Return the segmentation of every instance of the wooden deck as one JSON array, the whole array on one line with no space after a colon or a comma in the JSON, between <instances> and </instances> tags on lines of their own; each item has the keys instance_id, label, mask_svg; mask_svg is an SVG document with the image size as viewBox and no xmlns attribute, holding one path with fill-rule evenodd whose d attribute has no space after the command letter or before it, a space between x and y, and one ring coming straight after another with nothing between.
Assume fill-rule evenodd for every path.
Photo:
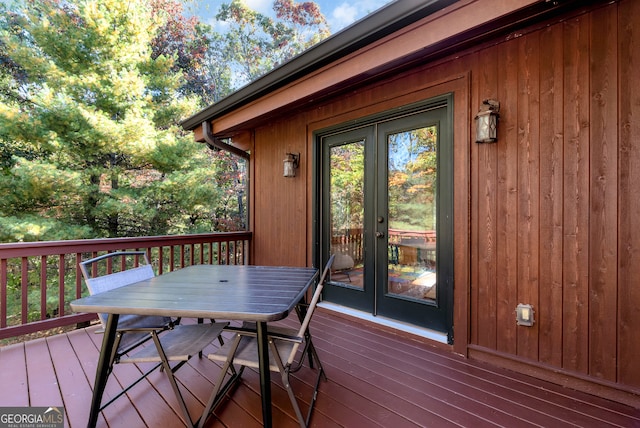
<instances>
[{"instance_id":1,"label":"wooden deck","mask_svg":"<svg viewBox=\"0 0 640 428\"><path fill-rule=\"evenodd\" d=\"M322 382L312 422L313 427L444 427L451 426L474 427L640 427L640 410L505 370L469 361L423 342L402 337L319 310L311 325L314 341L329 378L328 382ZM67 427L82 427L86 425L101 336L95 333L96 326L69 333L0 348L0 406L65 406ZM103 427L183 427L175 398L163 373L157 371L105 410L97 425ZM258 374L254 371L245 369L242 382L230 397L207 422L208 427L261 427ZM195 358L177 372L193 416L201 412L220 367L207 359ZM274 427L297 427L287 395L273 377ZM117 381L126 382L140 371L133 363L117 365L104 396L113 395L118 389ZM306 399L311 388L304 383L311 379L309 370L303 370L294 387Z\"/></svg>"}]
</instances>

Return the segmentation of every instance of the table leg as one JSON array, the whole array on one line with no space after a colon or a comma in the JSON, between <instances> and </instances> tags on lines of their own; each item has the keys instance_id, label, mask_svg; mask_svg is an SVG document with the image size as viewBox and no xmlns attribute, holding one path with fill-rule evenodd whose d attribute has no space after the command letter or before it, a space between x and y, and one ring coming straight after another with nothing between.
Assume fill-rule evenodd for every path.
<instances>
[{"instance_id":1,"label":"table leg","mask_svg":"<svg viewBox=\"0 0 640 428\"><path fill-rule=\"evenodd\" d=\"M268 340L267 329L267 322L257 322L256 328L257 328L258 353L261 391L263 418L263 424L264 428L271 428L272 424L271 390L270 380Z\"/></svg>"},{"instance_id":2,"label":"table leg","mask_svg":"<svg viewBox=\"0 0 640 428\"><path fill-rule=\"evenodd\" d=\"M96 426L98 417L99 416L103 393L108 379L110 360L112 350L115 340L119 315L117 314L109 314L103 337L102 345L97 368L93 391L93 395L89 419L87 426L93 428Z\"/></svg>"}]
</instances>

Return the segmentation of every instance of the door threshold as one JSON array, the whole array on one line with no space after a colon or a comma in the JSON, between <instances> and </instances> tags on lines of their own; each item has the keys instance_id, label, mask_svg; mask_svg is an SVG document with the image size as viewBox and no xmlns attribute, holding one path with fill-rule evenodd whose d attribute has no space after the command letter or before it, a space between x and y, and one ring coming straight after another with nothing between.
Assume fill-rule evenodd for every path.
<instances>
[{"instance_id":1,"label":"door threshold","mask_svg":"<svg viewBox=\"0 0 640 428\"><path fill-rule=\"evenodd\" d=\"M426 328L417 326L388 318L381 316L375 316L369 313L329 302L319 302L318 306L329 310L347 315L377 324L382 325L418 336L441 343L447 344L447 335L444 333Z\"/></svg>"}]
</instances>

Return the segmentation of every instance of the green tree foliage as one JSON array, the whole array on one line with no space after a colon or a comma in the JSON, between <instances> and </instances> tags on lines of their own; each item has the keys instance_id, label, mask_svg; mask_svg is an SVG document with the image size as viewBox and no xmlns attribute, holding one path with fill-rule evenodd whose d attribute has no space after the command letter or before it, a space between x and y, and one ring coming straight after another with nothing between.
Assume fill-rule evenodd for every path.
<instances>
[{"instance_id":1,"label":"green tree foliage","mask_svg":"<svg viewBox=\"0 0 640 428\"><path fill-rule=\"evenodd\" d=\"M252 10L241 0L233 0L229 3L222 5L216 18L227 24L226 32L213 35L213 42L216 47L212 64L217 75L227 79L234 87L254 80L308 48L329 36L328 26L317 5L313 2L296 3L292 0L275 0L273 6L276 16L275 20ZM233 76L233 80L228 80Z\"/></svg>"},{"instance_id":2,"label":"green tree foliage","mask_svg":"<svg viewBox=\"0 0 640 428\"><path fill-rule=\"evenodd\" d=\"M364 187L365 151L364 140L332 147L330 160L331 174L331 220L334 230L347 230L353 228L362 228L364 224Z\"/></svg>"},{"instance_id":3,"label":"green tree foliage","mask_svg":"<svg viewBox=\"0 0 640 428\"><path fill-rule=\"evenodd\" d=\"M235 88L260 76L328 35L327 25L314 2L274 1L275 20L253 12L238 0L222 7L217 17L229 24L228 31L216 33L193 17L184 17L181 0L6 0L0 3L0 193L0 242L153 235L241 229L245 227L244 164L228 154L209 151L182 133L175 125L183 117L229 94Z\"/></svg>"},{"instance_id":4,"label":"green tree foliage","mask_svg":"<svg viewBox=\"0 0 640 428\"><path fill-rule=\"evenodd\" d=\"M0 43L3 48L0 76L0 132L2 171L0 178L0 242L169 234L212 230L214 210L221 196L209 153L175 128L177 120L192 112L197 101L184 96L180 91L184 84L181 73L175 71L174 56L152 53L152 42L157 30L167 24L166 15L154 12L147 1L85 0L72 3L60 0L40 0L3 13L0 23Z\"/></svg>"},{"instance_id":5,"label":"green tree foliage","mask_svg":"<svg viewBox=\"0 0 640 428\"><path fill-rule=\"evenodd\" d=\"M184 74L184 82L179 91L184 95L197 95L203 102L208 104L210 100L209 94L216 92L216 81L209 77L206 58L211 49L212 42L210 36L211 30L210 26L201 23L196 16L185 17L184 5L180 2L175 0L149 0L153 15L161 17L163 23L157 32L151 43L152 49L152 58L155 59L161 56L174 58L172 72Z\"/></svg>"}]
</instances>

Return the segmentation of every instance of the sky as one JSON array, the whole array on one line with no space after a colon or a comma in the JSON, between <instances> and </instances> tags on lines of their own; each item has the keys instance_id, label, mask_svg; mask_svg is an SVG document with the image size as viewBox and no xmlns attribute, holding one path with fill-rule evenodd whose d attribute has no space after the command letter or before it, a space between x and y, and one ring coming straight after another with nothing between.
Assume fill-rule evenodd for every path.
<instances>
[{"instance_id":1,"label":"sky","mask_svg":"<svg viewBox=\"0 0 640 428\"><path fill-rule=\"evenodd\" d=\"M331 34L336 33L360 19L394 0L314 0L329 23ZM206 23L213 26L216 30L221 31L222 29L216 27L215 16L221 4L226 3L230 3L231 0L184 0L185 4L185 10L196 10L199 17ZM244 0L247 5L252 9L267 15L273 15L272 5L274 0ZM10 0L0 0L0 3L8 3ZM299 3L306 0L293 0Z\"/></svg>"},{"instance_id":2,"label":"sky","mask_svg":"<svg viewBox=\"0 0 640 428\"><path fill-rule=\"evenodd\" d=\"M334 34L374 11L391 2L390 0L315 0L330 26L331 34ZM215 28L215 16L220 5L225 2L229 3L231 0L190 0L197 9L201 20L211 25ZM267 15L273 15L272 6L273 0L244 0L247 5L252 9ZM302 0L295 0L298 2L304 1Z\"/></svg>"}]
</instances>

